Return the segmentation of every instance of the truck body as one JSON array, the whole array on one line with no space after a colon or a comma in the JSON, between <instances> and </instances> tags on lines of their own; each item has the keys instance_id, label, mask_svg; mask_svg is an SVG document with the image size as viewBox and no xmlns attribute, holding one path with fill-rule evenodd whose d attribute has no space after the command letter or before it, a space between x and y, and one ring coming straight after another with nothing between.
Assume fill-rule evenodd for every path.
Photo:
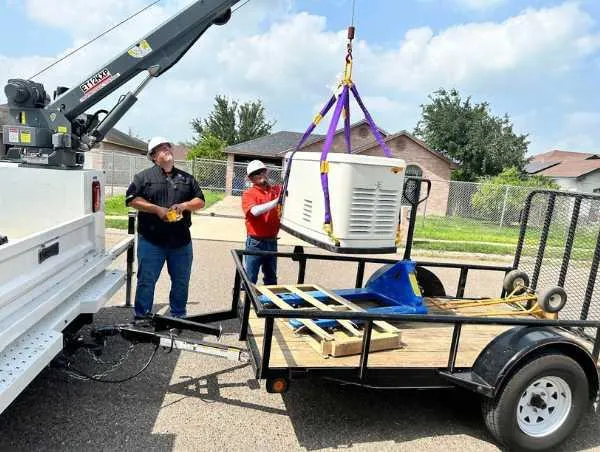
<instances>
[{"instance_id":1,"label":"truck body","mask_svg":"<svg viewBox=\"0 0 600 452\"><path fill-rule=\"evenodd\" d=\"M3 194L0 198L0 233L9 240L0 246L0 411L4 410L14 399L63 348L63 332L78 322L95 314L125 282L125 271L110 268L113 261L133 244L133 238L127 238L111 250L106 250L103 204L103 175L101 171L87 170L62 171L54 169L21 167L13 163L0 163L0 190Z\"/></svg>"},{"instance_id":2,"label":"truck body","mask_svg":"<svg viewBox=\"0 0 600 452\"><path fill-rule=\"evenodd\" d=\"M4 410L29 383L63 348L64 333L76 331L127 281L129 301L134 238L129 237L110 250L105 248L103 203L104 193L102 172L84 168L85 153L93 148L135 103L140 92L150 81L168 71L212 25L225 25L231 17L231 7L240 0L197 0L124 50L73 87L57 87L51 100L43 85L29 79L10 79L4 89L7 98L8 124L2 124L3 144L0 148L0 411ZM147 75L136 89L121 97L113 109L86 113L98 102L142 72ZM128 249L127 272L109 268L114 260Z\"/></svg>"}]
</instances>

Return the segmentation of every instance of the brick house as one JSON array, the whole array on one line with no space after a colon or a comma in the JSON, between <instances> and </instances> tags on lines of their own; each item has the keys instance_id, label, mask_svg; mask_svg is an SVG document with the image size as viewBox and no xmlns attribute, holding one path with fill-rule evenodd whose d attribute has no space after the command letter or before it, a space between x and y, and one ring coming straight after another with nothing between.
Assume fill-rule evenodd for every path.
<instances>
[{"instance_id":1,"label":"brick house","mask_svg":"<svg viewBox=\"0 0 600 452\"><path fill-rule=\"evenodd\" d=\"M525 168L525 171L529 174L543 175L552 178L563 190L593 193L600 194L600 154L585 153L555 150L544 153L535 155Z\"/></svg>"},{"instance_id":2,"label":"brick house","mask_svg":"<svg viewBox=\"0 0 600 452\"><path fill-rule=\"evenodd\" d=\"M275 133L224 148L224 152L227 156L227 161L225 178L226 182L226 194L239 194L244 187L245 181L245 165L252 160L259 159L267 165L279 167L282 165L283 155L289 149L293 149L300 140L303 134L297 132L281 131ZM321 138L323 135L314 135L309 138L309 143Z\"/></svg>"},{"instance_id":3,"label":"brick house","mask_svg":"<svg viewBox=\"0 0 600 452\"><path fill-rule=\"evenodd\" d=\"M403 159L407 165L407 174L427 178L433 180L450 181L451 172L458 166L442 154L431 149L423 142L406 131L390 134L383 129L379 129L386 143L394 156ZM294 149L301 137L302 133L290 132L280 132L226 148L224 152L228 155L228 168L232 167L227 178L233 175L234 163L242 163L257 158L271 164L280 165L286 153ZM366 121L362 120L351 125L351 133L352 153L378 156L384 154L373 137ZM427 212L438 215L445 215L447 207L449 184L436 184L427 203ZM321 152L325 136L313 135L310 140L302 148L302 152ZM346 152L346 146L343 129L339 129L334 137L331 152Z\"/></svg>"}]
</instances>

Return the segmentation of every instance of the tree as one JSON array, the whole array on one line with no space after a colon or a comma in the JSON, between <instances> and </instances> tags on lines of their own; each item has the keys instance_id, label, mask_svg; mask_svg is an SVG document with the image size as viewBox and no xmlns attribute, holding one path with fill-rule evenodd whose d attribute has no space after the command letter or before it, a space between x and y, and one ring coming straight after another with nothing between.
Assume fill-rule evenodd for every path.
<instances>
[{"instance_id":1,"label":"tree","mask_svg":"<svg viewBox=\"0 0 600 452\"><path fill-rule=\"evenodd\" d=\"M261 100L251 101L240 104L221 95L216 95L212 112L204 119L195 118L191 122L193 129L198 135L198 142L207 136L213 136L223 141L228 145L232 145L260 137L269 134L272 128L275 123L267 121L265 114L265 110Z\"/></svg>"},{"instance_id":2,"label":"tree","mask_svg":"<svg viewBox=\"0 0 600 452\"><path fill-rule=\"evenodd\" d=\"M225 155L223 151L227 144L225 141L213 135L204 135L196 144L192 145L191 149L187 156L187 160L192 160L199 158L218 160L225 160Z\"/></svg>"},{"instance_id":3,"label":"tree","mask_svg":"<svg viewBox=\"0 0 600 452\"><path fill-rule=\"evenodd\" d=\"M530 176L523 174L517 167L512 167L504 170L498 175L494 177L488 177L481 180L482 184L474 194L471 203L473 207L480 217L486 219L500 219L504 222L511 221L517 221L519 214L525 203L526 198L530 191L535 188L552 189L559 189L558 184L548 177L540 175L534 175Z\"/></svg>"},{"instance_id":4,"label":"tree","mask_svg":"<svg viewBox=\"0 0 600 452\"><path fill-rule=\"evenodd\" d=\"M499 117L492 115L487 102L473 104L470 97L463 101L458 91L454 89L449 91L441 89L429 96L430 103L421 106L422 114L414 133L429 146L457 162L461 167L453 173L452 178L456 180L473 181L480 177L499 175L506 167L514 167L521 170L527 162L525 156L528 146L527 135L515 135L509 116Z\"/></svg>"}]
</instances>

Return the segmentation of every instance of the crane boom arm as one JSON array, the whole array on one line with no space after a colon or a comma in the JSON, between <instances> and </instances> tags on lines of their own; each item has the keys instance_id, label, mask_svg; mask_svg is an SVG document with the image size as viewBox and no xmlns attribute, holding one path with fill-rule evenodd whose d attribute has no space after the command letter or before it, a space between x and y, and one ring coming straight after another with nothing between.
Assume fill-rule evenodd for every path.
<instances>
[{"instance_id":1,"label":"crane boom arm","mask_svg":"<svg viewBox=\"0 0 600 452\"><path fill-rule=\"evenodd\" d=\"M73 119L97 103L144 70L151 70L152 76L157 77L174 65L215 21L228 19L230 8L240 0L199 0L156 28L142 39L136 42L115 58L101 66L76 86L46 107L51 110L61 110L67 119Z\"/></svg>"},{"instance_id":2,"label":"crane boom arm","mask_svg":"<svg viewBox=\"0 0 600 452\"><path fill-rule=\"evenodd\" d=\"M223 25L231 18L231 7L240 0L197 0L189 6L128 47L116 57L103 65L71 89L58 88L52 102L46 93L44 86L31 80L10 79L5 87L8 104L8 124L2 126L4 144L8 146L6 158L26 164L60 168L82 168L84 158L83 153L102 140L107 133L137 101L137 95L150 79L161 75L173 66L205 32L212 24ZM89 109L143 71L148 71L148 76L134 91L122 96L116 106L109 112L101 110L93 114L83 114ZM98 117L101 112L107 114L100 122ZM0 146L0 159L4 158Z\"/></svg>"}]
</instances>

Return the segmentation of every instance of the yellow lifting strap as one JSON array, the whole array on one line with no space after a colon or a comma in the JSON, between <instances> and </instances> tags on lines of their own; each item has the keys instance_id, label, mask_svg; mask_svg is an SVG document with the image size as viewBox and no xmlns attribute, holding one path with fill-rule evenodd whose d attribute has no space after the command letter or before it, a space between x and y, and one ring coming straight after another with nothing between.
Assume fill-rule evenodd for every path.
<instances>
[{"instance_id":1,"label":"yellow lifting strap","mask_svg":"<svg viewBox=\"0 0 600 452\"><path fill-rule=\"evenodd\" d=\"M400 246L402 242L401 231L401 226L399 223L397 226L395 242L396 247L398 247Z\"/></svg>"},{"instance_id":2,"label":"yellow lifting strap","mask_svg":"<svg viewBox=\"0 0 600 452\"><path fill-rule=\"evenodd\" d=\"M323 228L324 230L327 234L330 239L334 242L335 246L340 246L340 245L339 239L335 236L333 232L333 228L331 223L324 223Z\"/></svg>"}]
</instances>

